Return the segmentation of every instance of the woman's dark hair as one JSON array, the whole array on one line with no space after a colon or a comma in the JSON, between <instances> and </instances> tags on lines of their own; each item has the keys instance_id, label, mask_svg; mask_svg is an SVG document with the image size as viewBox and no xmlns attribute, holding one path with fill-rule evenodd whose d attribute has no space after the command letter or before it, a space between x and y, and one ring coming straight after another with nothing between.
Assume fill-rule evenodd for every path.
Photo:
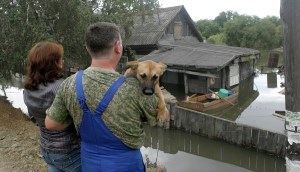
<instances>
[{"instance_id":1,"label":"woman's dark hair","mask_svg":"<svg viewBox=\"0 0 300 172\"><path fill-rule=\"evenodd\" d=\"M25 89L32 90L36 90L38 89L38 85L42 83L42 84L46 85L47 83L52 82L55 80L63 77L63 68L62 66L64 50L63 51L63 46L57 43L47 41L43 41L38 43L31 48L28 54L27 61L28 59L27 66L27 80L26 80L24 85Z\"/></svg>"}]
</instances>

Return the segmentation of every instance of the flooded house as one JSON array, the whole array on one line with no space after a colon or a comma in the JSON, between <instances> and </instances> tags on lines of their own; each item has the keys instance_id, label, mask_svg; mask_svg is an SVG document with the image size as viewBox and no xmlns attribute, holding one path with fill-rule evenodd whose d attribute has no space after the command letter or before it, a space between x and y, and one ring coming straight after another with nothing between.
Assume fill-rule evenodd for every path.
<instances>
[{"instance_id":1,"label":"flooded house","mask_svg":"<svg viewBox=\"0 0 300 172\"><path fill-rule=\"evenodd\" d=\"M207 93L211 89L227 88L228 89L238 84L250 76L254 74L254 66L256 61L259 57L259 51L251 49L204 43L202 38L197 30L195 25L184 6L174 6L176 7L162 8L158 9L148 16L138 16L135 18L134 29L130 38L126 41L126 45L136 52L136 56L140 61L147 60L152 60L165 63L167 65L167 69L161 80L162 83L184 85L184 90L185 94L194 93Z\"/></svg>"}]
</instances>

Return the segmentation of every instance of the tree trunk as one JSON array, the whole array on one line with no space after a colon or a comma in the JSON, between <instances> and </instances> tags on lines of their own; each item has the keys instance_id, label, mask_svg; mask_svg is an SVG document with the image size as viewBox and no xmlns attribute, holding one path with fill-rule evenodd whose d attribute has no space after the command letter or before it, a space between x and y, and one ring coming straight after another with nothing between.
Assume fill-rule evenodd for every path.
<instances>
[{"instance_id":1,"label":"tree trunk","mask_svg":"<svg viewBox=\"0 0 300 172\"><path fill-rule=\"evenodd\" d=\"M6 94L4 86L2 84L2 88L5 98L7 98L7 94Z\"/></svg>"}]
</instances>

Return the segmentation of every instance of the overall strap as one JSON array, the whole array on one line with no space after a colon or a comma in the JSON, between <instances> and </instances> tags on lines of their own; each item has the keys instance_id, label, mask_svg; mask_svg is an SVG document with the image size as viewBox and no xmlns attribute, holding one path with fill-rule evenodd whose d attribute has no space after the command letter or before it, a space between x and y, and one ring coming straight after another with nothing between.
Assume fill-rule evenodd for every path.
<instances>
[{"instance_id":1,"label":"overall strap","mask_svg":"<svg viewBox=\"0 0 300 172\"><path fill-rule=\"evenodd\" d=\"M77 98L79 102L79 103L81 106L83 111L88 111L89 113L89 110L85 102L84 89L83 91L82 81L83 71L81 70L77 72L76 75L76 88Z\"/></svg>"},{"instance_id":2,"label":"overall strap","mask_svg":"<svg viewBox=\"0 0 300 172\"><path fill-rule=\"evenodd\" d=\"M122 76L121 75L118 79L118 80L113 83L105 94L102 100L101 101L98 105L94 113L96 115L97 115L101 116L104 111L105 111L113 97L118 89L126 79L126 77Z\"/></svg>"}]
</instances>

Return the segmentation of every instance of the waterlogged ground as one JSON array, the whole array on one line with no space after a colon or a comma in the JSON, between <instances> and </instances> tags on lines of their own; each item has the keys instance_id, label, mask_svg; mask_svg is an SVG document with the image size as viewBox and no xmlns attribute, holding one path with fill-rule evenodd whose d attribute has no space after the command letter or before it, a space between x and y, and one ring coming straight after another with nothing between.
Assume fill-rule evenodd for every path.
<instances>
[{"instance_id":1,"label":"waterlogged ground","mask_svg":"<svg viewBox=\"0 0 300 172\"><path fill-rule=\"evenodd\" d=\"M22 171L35 172L39 172L48 171L46 165L42 159L40 155L39 138L39 132L38 127L31 122L27 118L20 109L16 109L12 107L10 103L0 96L0 172L18 172Z\"/></svg>"}]
</instances>

